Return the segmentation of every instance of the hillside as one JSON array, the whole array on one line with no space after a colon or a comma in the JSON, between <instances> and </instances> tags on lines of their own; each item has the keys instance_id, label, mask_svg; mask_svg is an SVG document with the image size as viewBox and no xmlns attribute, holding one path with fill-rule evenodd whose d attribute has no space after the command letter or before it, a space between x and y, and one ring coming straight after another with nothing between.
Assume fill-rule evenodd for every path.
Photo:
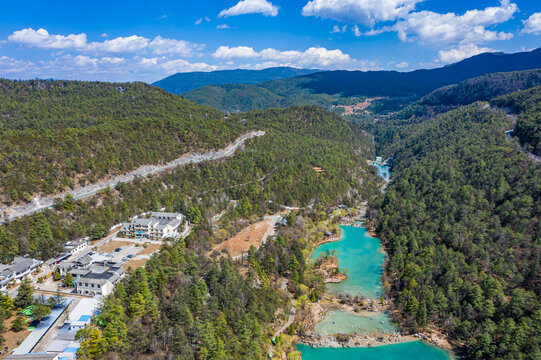
<instances>
[{"instance_id":1,"label":"hillside","mask_svg":"<svg viewBox=\"0 0 541 360\"><path fill-rule=\"evenodd\" d=\"M200 104L210 105L225 111L244 111L256 108L265 108L269 105L282 107L306 104L329 106L346 97L398 97L415 96L420 97L442 86L457 83L466 79L496 72L503 72L533 69L541 67L541 48L532 51L512 54L494 53L481 54L441 68L407 72L385 71L325 71L299 77L265 82L255 85L205 87L184 93L183 96ZM266 94L268 90L273 94L270 102Z\"/></svg>"},{"instance_id":2,"label":"hillside","mask_svg":"<svg viewBox=\"0 0 541 360\"><path fill-rule=\"evenodd\" d=\"M200 72L178 73L157 81L152 84L174 94L179 94L208 85L237 84L255 84L271 80L275 80L311 74L320 71L312 69L300 69L288 67L276 67L259 70L247 70L241 69L204 72Z\"/></svg>"},{"instance_id":3,"label":"hillside","mask_svg":"<svg viewBox=\"0 0 541 360\"><path fill-rule=\"evenodd\" d=\"M512 120L505 112L488 107L482 103L475 103L405 127L395 148L392 164L393 178L384 195L373 202L372 220L389 253L390 259L385 272L390 293L396 300L398 318L402 325L413 330L435 325L450 336L465 352L466 358L485 359L538 359L541 342L541 316L539 298L541 294L541 244L539 220L541 216L541 166L519 151L507 138L504 131L512 125ZM519 96L523 104L539 104L536 89L508 96ZM527 105L518 109L520 116L536 109Z\"/></svg>"},{"instance_id":4,"label":"hillside","mask_svg":"<svg viewBox=\"0 0 541 360\"><path fill-rule=\"evenodd\" d=\"M498 106L507 107L518 113L516 125L512 136L517 136L520 142L524 147L526 151L530 152L537 156L541 156L541 85L537 87L494 99L493 103Z\"/></svg>"},{"instance_id":5,"label":"hillside","mask_svg":"<svg viewBox=\"0 0 541 360\"><path fill-rule=\"evenodd\" d=\"M52 209L12 221L6 225L6 237L0 236L0 253L5 260L17 255L29 254L46 260L54 255L66 241L86 236L99 237L112 226L142 212L163 207L186 214L191 206L197 206L206 218L220 212L226 208L230 200L244 199L251 204L248 211L239 211L236 216L248 217L254 215L260 215L277 210L279 205L303 206L313 201L329 204L352 203L360 198L374 194L377 188L373 168L366 166L366 159L374 156L372 138L333 114L317 107L295 107L287 109L258 111L232 116L227 120L242 132L257 129L267 132L264 136L246 142L243 150L231 158L220 162L205 162L186 166L145 178L139 178L130 183L120 183L113 189L106 189L85 200L64 199ZM212 232L202 234L197 246L208 249L212 244ZM312 167L322 167L325 173L317 173ZM30 176L24 169L19 170L20 176ZM22 191L27 191L24 183L20 185Z\"/></svg>"},{"instance_id":6,"label":"hillside","mask_svg":"<svg viewBox=\"0 0 541 360\"><path fill-rule=\"evenodd\" d=\"M376 122L370 117L361 118L357 116L349 116L350 121L359 121L362 128L374 134L377 144L377 152L383 151L387 155L392 153L402 135L401 131L408 125L422 122L437 115L477 101L488 101L507 94L514 93L510 99L520 95L520 91L541 85L541 69L489 74L437 89L395 113L392 113ZM503 97L498 106L510 108L514 105L504 103Z\"/></svg>"},{"instance_id":7,"label":"hillside","mask_svg":"<svg viewBox=\"0 0 541 360\"><path fill-rule=\"evenodd\" d=\"M152 86L141 83L122 84L68 81L18 81L0 80L0 145L0 187L2 195L1 201L7 204L23 201L31 201L34 194L50 194L94 182L109 176L125 173L145 164L154 164L172 160L189 151L223 147L240 135L239 127L226 120L221 113L209 107L201 106Z\"/></svg>"}]
</instances>

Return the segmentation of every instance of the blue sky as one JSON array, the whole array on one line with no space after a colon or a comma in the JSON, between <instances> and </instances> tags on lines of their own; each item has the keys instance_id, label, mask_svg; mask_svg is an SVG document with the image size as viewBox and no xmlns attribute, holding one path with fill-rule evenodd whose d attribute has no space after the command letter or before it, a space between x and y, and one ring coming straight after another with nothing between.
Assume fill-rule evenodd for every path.
<instances>
[{"instance_id":1,"label":"blue sky","mask_svg":"<svg viewBox=\"0 0 541 360\"><path fill-rule=\"evenodd\" d=\"M407 71L419 68L442 66L485 51L519 52L541 47L541 2L537 0L467 0L244 0L110 1L42 1L28 0L24 2L4 1L0 15L0 76L13 79L44 78L116 81L155 81L177 72L204 71L238 68L257 69L282 65L306 68L375 70L380 69Z\"/></svg>"}]
</instances>

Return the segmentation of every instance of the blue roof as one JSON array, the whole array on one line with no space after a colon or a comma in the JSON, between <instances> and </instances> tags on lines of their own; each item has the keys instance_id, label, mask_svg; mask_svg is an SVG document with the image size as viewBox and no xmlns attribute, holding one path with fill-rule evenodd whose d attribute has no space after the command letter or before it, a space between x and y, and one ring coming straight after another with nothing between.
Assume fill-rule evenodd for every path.
<instances>
[{"instance_id":1,"label":"blue roof","mask_svg":"<svg viewBox=\"0 0 541 360\"><path fill-rule=\"evenodd\" d=\"M79 319L78 320L78 321L85 322L90 320L91 316L89 315L81 315Z\"/></svg>"},{"instance_id":2,"label":"blue roof","mask_svg":"<svg viewBox=\"0 0 541 360\"><path fill-rule=\"evenodd\" d=\"M68 347L62 352L69 353L77 353L77 352L79 348L77 347Z\"/></svg>"}]
</instances>

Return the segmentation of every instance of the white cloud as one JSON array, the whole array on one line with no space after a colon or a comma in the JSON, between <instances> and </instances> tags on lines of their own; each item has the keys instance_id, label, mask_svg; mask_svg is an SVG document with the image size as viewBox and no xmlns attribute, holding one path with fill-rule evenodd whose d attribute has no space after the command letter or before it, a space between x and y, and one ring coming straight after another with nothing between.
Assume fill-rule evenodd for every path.
<instances>
[{"instance_id":1,"label":"white cloud","mask_svg":"<svg viewBox=\"0 0 541 360\"><path fill-rule=\"evenodd\" d=\"M260 60L264 63L253 65L246 65L246 67L253 67L260 68L272 66L312 67L330 69L335 69L339 68L348 69L353 69L366 68L374 65L367 62L355 59L338 49L331 50L321 47L312 47L304 51L298 51L294 50L282 51L276 49L270 48L265 49L258 52L251 47L243 46L233 47L221 46L211 55L217 59L228 60L235 59Z\"/></svg>"},{"instance_id":2,"label":"white cloud","mask_svg":"<svg viewBox=\"0 0 541 360\"><path fill-rule=\"evenodd\" d=\"M531 15L528 19L523 21L524 25L524 27L522 31L522 33L531 34L541 34L541 12L539 12Z\"/></svg>"},{"instance_id":3,"label":"white cloud","mask_svg":"<svg viewBox=\"0 0 541 360\"><path fill-rule=\"evenodd\" d=\"M0 73L4 74L21 73L26 73L34 67L34 63L5 56L0 56Z\"/></svg>"},{"instance_id":4,"label":"white cloud","mask_svg":"<svg viewBox=\"0 0 541 360\"><path fill-rule=\"evenodd\" d=\"M183 56L192 56L204 48L204 45L193 43L187 41L174 39L162 38L161 36L157 36L154 40L151 41L148 47L153 53L158 55L171 54Z\"/></svg>"},{"instance_id":5,"label":"white cloud","mask_svg":"<svg viewBox=\"0 0 541 360\"><path fill-rule=\"evenodd\" d=\"M311 0L303 8L301 13L305 16L314 16L324 18L328 18L344 22L355 23L361 23L365 25L372 26L377 22L382 21L392 21L406 16L410 11L414 10L416 4L424 0L327 0Z\"/></svg>"},{"instance_id":6,"label":"white cloud","mask_svg":"<svg viewBox=\"0 0 541 360\"><path fill-rule=\"evenodd\" d=\"M50 34L44 29L35 30L31 28L16 31L8 37L8 41L31 47L37 47L43 49L70 50L86 53L96 54L113 53L138 53L142 51L148 51L157 55L171 54L169 55L192 56L196 55L204 48L204 44L199 44L181 40L165 38L158 36L151 40L144 37L135 35L124 37L119 37L112 39L99 42L87 42L87 37L84 33L76 35L72 34L66 36L62 35ZM101 37L105 37L108 34L102 34Z\"/></svg>"},{"instance_id":7,"label":"white cloud","mask_svg":"<svg viewBox=\"0 0 541 360\"><path fill-rule=\"evenodd\" d=\"M410 67L409 66L409 63L404 61L405 62L401 62L397 64L396 63L396 67L401 69L406 68Z\"/></svg>"},{"instance_id":8,"label":"white cloud","mask_svg":"<svg viewBox=\"0 0 541 360\"><path fill-rule=\"evenodd\" d=\"M95 42L89 43L85 50L89 51L104 52L113 53L134 52L142 50L146 48L149 44L150 40L144 37L133 35L126 37L118 37L110 40L106 40L102 42Z\"/></svg>"},{"instance_id":9,"label":"white cloud","mask_svg":"<svg viewBox=\"0 0 541 360\"><path fill-rule=\"evenodd\" d=\"M426 43L451 44L457 44L461 42L465 44L469 43L478 44L489 41L510 39L513 35L509 33L487 30L487 26L503 23L511 19L514 13L518 11L517 5L508 1L510 0L503 0L499 7L488 7L482 10L470 10L462 15L457 15L454 13L449 13L441 14L429 11L422 11L409 14L406 18L397 22L391 29L397 31L399 38L403 41L409 41L416 39Z\"/></svg>"},{"instance_id":10,"label":"white cloud","mask_svg":"<svg viewBox=\"0 0 541 360\"><path fill-rule=\"evenodd\" d=\"M203 18L199 18L199 19L195 21L195 25L199 25L204 21L209 22L212 20L208 17L206 16Z\"/></svg>"},{"instance_id":11,"label":"white cloud","mask_svg":"<svg viewBox=\"0 0 541 360\"><path fill-rule=\"evenodd\" d=\"M8 38L10 42L22 44L31 47L37 47L43 49L73 49L84 48L87 44L87 38L85 33L78 34L71 34L66 36L60 35L49 34L48 31L42 28L35 30L32 28L28 28L13 32Z\"/></svg>"},{"instance_id":12,"label":"white cloud","mask_svg":"<svg viewBox=\"0 0 541 360\"><path fill-rule=\"evenodd\" d=\"M474 44L465 44L459 46L456 48L448 50L440 50L438 53L438 61L442 63L450 63L457 62L466 58L487 52L494 52L495 50L489 48L483 47L479 47Z\"/></svg>"},{"instance_id":13,"label":"white cloud","mask_svg":"<svg viewBox=\"0 0 541 360\"><path fill-rule=\"evenodd\" d=\"M341 27L337 25L334 25L332 30L331 33L345 33L347 31L348 25L344 25Z\"/></svg>"},{"instance_id":14,"label":"white cloud","mask_svg":"<svg viewBox=\"0 0 541 360\"><path fill-rule=\"evenodd\" d=\"M155 57L153 58L141 58L137 64L138 66L154 71L160 71L169 74L180 72L205 71L211 71L219 69L216 65L210 65L206 63L202 62L192 63L183 59L177 59L171 60L165 57Z\"/></svg>"},{"instance_id":15,"label":"white cloud","mask_svg":"<svg viewBox=\"0 0 541 360\"><path fill-rule=\"evenodd\" d=\"M279 8L270 2L266 0L241 0L234 6L230 8L222 10L217 17L237 16L236 15L261 13L266 16L277 16Z\"/></svg>"},{"instance_id":16,"label":"white cloud","mask_svg":"<svg viewBox=\"0 0 541 360\"><path fill-rule=\"evenodd\" d=\"M220 30L225 29L230 29L231 27L227 24L221 24L217 25L216 29Z\"/></svg>"},{"instance_id":17,"label":"white cloud","mask_svg":"<svg viewBox=\"0 0 541 360\"><path fill-rule=\"evenodd\" d=\"M353 32L356 37L360 37L361 36L361 32L358 26L356 25L354 25L352 29Z\"/></svg>"},{"instance_id":18,"label":"white cloud","mask_svg":"<svg viewBox=\"0 0 541 360\"><path fill-rule=\"evenodd\" d=\"M217 59L222 59L245 58L256 58L259 54L251 47L244 46L232 47L225 46L221 46L211 55Z\"/></svg>"},{"instance_id":19,"label":"white cloud","mask_svg":"<svg viewBox=\"0 0 541 360\"><path fill-rule=\"evenodd\" d=\"M105 38L109 37L108 36L108 34L107 33L104 33L100 34L100 37Z\"/></svg>"}]
</instances>

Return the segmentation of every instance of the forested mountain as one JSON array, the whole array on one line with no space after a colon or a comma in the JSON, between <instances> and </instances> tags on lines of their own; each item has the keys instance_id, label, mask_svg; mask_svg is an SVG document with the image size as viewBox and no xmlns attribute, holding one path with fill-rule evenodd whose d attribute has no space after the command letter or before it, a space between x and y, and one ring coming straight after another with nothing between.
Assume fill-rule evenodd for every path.
<instances>
[{"instance_id":1,"label":"forested mountain","mask_svg":"<svg viewBox=\"0 0 541 360\"><path fill-rule=\"evenodd\" d=\"M514 93L507 96L503 96L492 101L497 106L507 107L518 113L517 121L513 135L518 137L521 143L527 151L531 152L536 155L541 157L541 86Z\"/></svg>"},{"instance_id":2,"label":"forested mountain","mask_svg":"<svg viewBox=\"0 0 541 360\"><path fill-rule=\"evenodd\" d=\"M444 67L426 70L417 70L409 72L383 71L327 71L286 79L265 82L255 85L235 85L204 87L182 94L187 98L201 104L209 105L225 111L242 111L272 107L282 107L307 104L329 106L342 97L395 97L414 96L419 97L445 85L454 84L466 79L496 72L505 72L541 68L541 48L532 51L513 54L493 53L481 54Z\"/></svg>"},{"instance_id":3,"label":"forested mountain","mask_svg":"<svg viewBox=\"0 0 541 360\"><path fill-rule=\"evenodd\" d=\"M208 72L198 72L178 73L157 81L152 84L174 94L180 94L198 88L209 85L236 84L255 84L266 81L275 80L311 74L320 71L312 69L300 69L288 67L275 67L259 70L246 70L242 69L214 71Z\"/></svg>"},{"instance_id":4,"label":"forested mountain","mask_svg":"<svg viewBox=\"0 0 541 360\"><path fill-rule=\"evenodd\" d=\"M152 86L141 83L112 83L38 80L32 81L20 81L0 80L0 177L1 201L7 204L19 201L31 201L35 193L49 194L98 180L110 175L124 173L144 164L153 164L174 159L187 152L198 149L221 148L240 134L240 128L225 119L223 114L211 108L201 106Z\"/></svg>"},{"instance_id":5,"label":"forested mountain","mask_svg":"<svg viewBox=\"0 0 541 360\"><path fill-rule=\"evenodd\" d=\"M162 208L187 214L191 207L197 207L205 219L224 210L231 199L243 200L244 206L238 208L237 216L245 218L254 215L261 215L277 209L279 205L305 205L312 201L319 201L329 204L342 202L349 203L360 197L375 194L378 185L374 181L373 170L366 165L366 159L374 156L372 138L330 112L314 107L294 107L284 110L255 111L230 117L228 121L242 131L261 129L266 131L266 136L246 142L245 149L226 161L220 162L209 162L186 166L162 175L119 184L115 189L105 190L86 200L75 201L68 199L54 209L13 221L6 225L6 231L0 232L0 254L5 262L17 254L27 254L44 259L52 257L66 241L88 235L94 238L102 236L109 227L142 212ZM198 247L208 248L212 243L212 229L206 227L196 242ZM323 167L324 173L315 172L311 167Z\"/></svg>"},{"instance_id":6,"label":"forested mountain","mask_svg":"<svg viewBox=\"0 0 541 360\"><path fill-rule=\"evenodd\" d=\"M447 86L437 89L395 113L391 113L387 116L381 116L380 120L375 123L371 117L348 116L349 120L360 123L363 128L375 136L377 152L387 155L392 154L402 136L402 132L408 125L422 122L437 115L477 101L488 101L504 95L516 92L510 99L514 98L520 94L519 90L529 89L541 85L541 69L516 72L498 73L490 74L466 80L456 84ZM503 97L496 106L512 108L512 103L507 104L502 100L508 97ZM535 119L531 115L523 114L520 119Z\"/></svg>"},{"instance_id":7,"label":"forested mountain","mask_svg":"<svg viewBox=\"0 0 541 360\"><path fill-rule=\"evenodd\" d=\"M537 359L541 357L541 232L541 165L519 151L507 138L504 131L512 126L512 119L503 111L492 108L482 103L475 103L406 127L393 157L393 179L382 196L372 203L373 209L370 215L389 252L390 260L385 271L385 279L399 313L398 318L404 326L415 329L435 324L462 345L468 358L483 359ZM519 117L533 109L530 101L539 106L538 88L508 96L507 101L520 97Z\"/></svg>"}]
</instances>

